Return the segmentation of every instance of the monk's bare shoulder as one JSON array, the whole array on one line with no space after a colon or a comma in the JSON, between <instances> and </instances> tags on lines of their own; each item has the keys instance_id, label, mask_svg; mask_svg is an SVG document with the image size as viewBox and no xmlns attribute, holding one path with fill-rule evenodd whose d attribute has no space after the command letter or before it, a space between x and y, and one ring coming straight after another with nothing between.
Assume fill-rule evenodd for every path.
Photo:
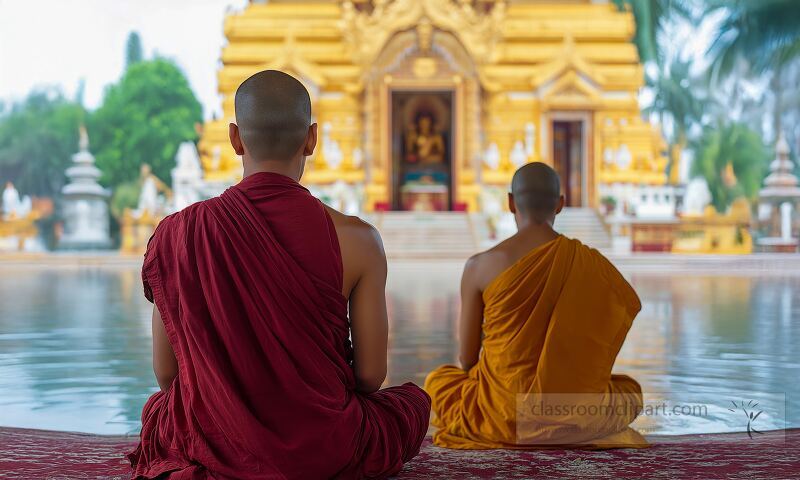
<instances>
[{"instance_id":1,"label":"monk's bare shoulder","mask_svg":"<svg viewBox=\"0 0 800 480\"><path fill-rule=\"evenodd\" d=\"M469 258L465 266L465 276L469 275L475 283L481 290L487 286L495 278L513 263L509 239L506 239L493 247L483 252L476 254Z\"/></svg>"},{"instance_id":2,"label":"monk's bare shoulder","mask_svg":"<svg viewBox=\"0 0 800 480\"><path fill-rule=\"evenodd\" d=\"M344 255L346 250L360 255L364 255L385 257L382 240L379 233L375 227L358 217L346 215L326 205L325 208L332 220L336 229L340 245Z\"/></svg>"}]
</instances>

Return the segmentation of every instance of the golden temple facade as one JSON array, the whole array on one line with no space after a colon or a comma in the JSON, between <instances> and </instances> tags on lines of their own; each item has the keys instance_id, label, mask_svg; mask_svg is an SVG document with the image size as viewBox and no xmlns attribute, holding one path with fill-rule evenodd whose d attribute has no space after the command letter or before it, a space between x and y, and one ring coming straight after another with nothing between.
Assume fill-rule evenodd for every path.
<instances>
[{"instance_id":1,"label":"golden temple facade","mask_svg":"<svg viewBox=\"0 0 800 480\"><path fill-rule=\"evenodd\" d=\"M559 171L569 206L598 207L601 185L629 184L659 186L667 183L665 145L653 126L642 119L637 98L645 76L632 39L635 29L632 13L620 11L611 3L594 1L474 0L273 0L250 3L243 11L227 16L224 28L228 43L222 50L218 86L223 98L223 117L206 123L199 147L206 182L233 183L241 176L241 164L228 143L228 123L234 120L234 93L241 81L263 69L281 69L299 78L310 91L315 119L320 124L320 141L315 157L311 158L302 182L317 190L343 185L357 189L363 211L403 209L479 211L487 194L504 195L514 169L529 161L546 161Z\"/></svg>"}]
</instances>

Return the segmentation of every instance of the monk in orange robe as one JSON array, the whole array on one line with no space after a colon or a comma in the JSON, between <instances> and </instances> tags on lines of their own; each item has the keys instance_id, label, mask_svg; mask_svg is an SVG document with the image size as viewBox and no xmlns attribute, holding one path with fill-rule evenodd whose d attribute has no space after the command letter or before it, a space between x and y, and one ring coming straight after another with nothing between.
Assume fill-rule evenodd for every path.
<instances>
[{"instance_id":1,"label":"monk in orange robe","mask_svg":"<svg viewBox=\"0 0 800 480\"><path fill-rule=\"evenodd\" d=\"M575 447L579 448L646 447L646 441L628 426L642 410L641 386L631 377L611 374L612 366L633 320L641 307L638 297L626 280L599 252L554 231L553 224L564 203L558 174L544 163L531 163L520 168L513 177L509 206L515 217L519 232L491 249L472 257L465 266L461 287L462 307L459 325L461 366L445 365L435 370L426 378L425 389L432 398L433 424L439 428L432 439L437 446L462 449Z\"/></svg>"}]
</instances>

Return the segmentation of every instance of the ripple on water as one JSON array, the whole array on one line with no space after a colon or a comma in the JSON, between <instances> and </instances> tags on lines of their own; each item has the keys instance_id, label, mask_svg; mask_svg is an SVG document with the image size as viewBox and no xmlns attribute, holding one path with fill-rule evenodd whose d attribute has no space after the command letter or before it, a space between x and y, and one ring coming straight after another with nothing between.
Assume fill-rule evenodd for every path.
<instances>
[{"instance_id":1,"label":"ripple on water","mask_svg":"<svg viewBox=\"0 0 800 480\"><path fill-rule=\"evenodd\" d=\"M152 307L142 296L138 268L60 270L24 269L4 270L0 278L0 412L0 425L119 434L137 432L143 403L157 388L152 374L149 315ZM784 394L789 425L800 426L800 382L794 382L800 363L800 277L675 276L637 274L629 276L644 304L618 359L614 372L630 374L639 380L648 398L676 403L696 401L708 407L705 415L662 415L641 418L636 425L650 433L692 433L743 430L743 412L730 410L729 403L761 399L764 410L762 428L781 424L781 412L768 407L773 393ZM389 383L421 382L429 371L443 363L452 363L457 355L458 285L462 264L431 266L424 263L390 266L388 293L390 321Z\"/></svg>"}]
</instances>

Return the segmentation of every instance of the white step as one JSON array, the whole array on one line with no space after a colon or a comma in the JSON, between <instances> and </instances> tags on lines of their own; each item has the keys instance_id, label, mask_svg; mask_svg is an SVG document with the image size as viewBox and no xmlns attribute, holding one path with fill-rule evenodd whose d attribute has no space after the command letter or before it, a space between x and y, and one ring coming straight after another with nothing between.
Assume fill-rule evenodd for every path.
<instances>
[{"instance_id":1,"label":"white step","mask_svg":"<svg viewBox=\"0 0 800 480\"><path fill-rule=\"evenodd\" d=\"M476 252L478 248L472 220L468 214L461 212L385 212L370 215L367 219L378 229L381 234L388 258L453 258L464 259Z\"/></svg>"},{"instance_id":2,"label":"white step","mask_svg":"<svg viewBox=\"0 0 800 480\"><path fill-rule=\"evenodd\" d=\"M590 208L580 208L570 207L564 209L556 218L554 227L559 232L568 237L577 239L589 246L599 249L609 249L612 244L610 235L598 213L594 210Z\"/></svg>"}]
</instances>

